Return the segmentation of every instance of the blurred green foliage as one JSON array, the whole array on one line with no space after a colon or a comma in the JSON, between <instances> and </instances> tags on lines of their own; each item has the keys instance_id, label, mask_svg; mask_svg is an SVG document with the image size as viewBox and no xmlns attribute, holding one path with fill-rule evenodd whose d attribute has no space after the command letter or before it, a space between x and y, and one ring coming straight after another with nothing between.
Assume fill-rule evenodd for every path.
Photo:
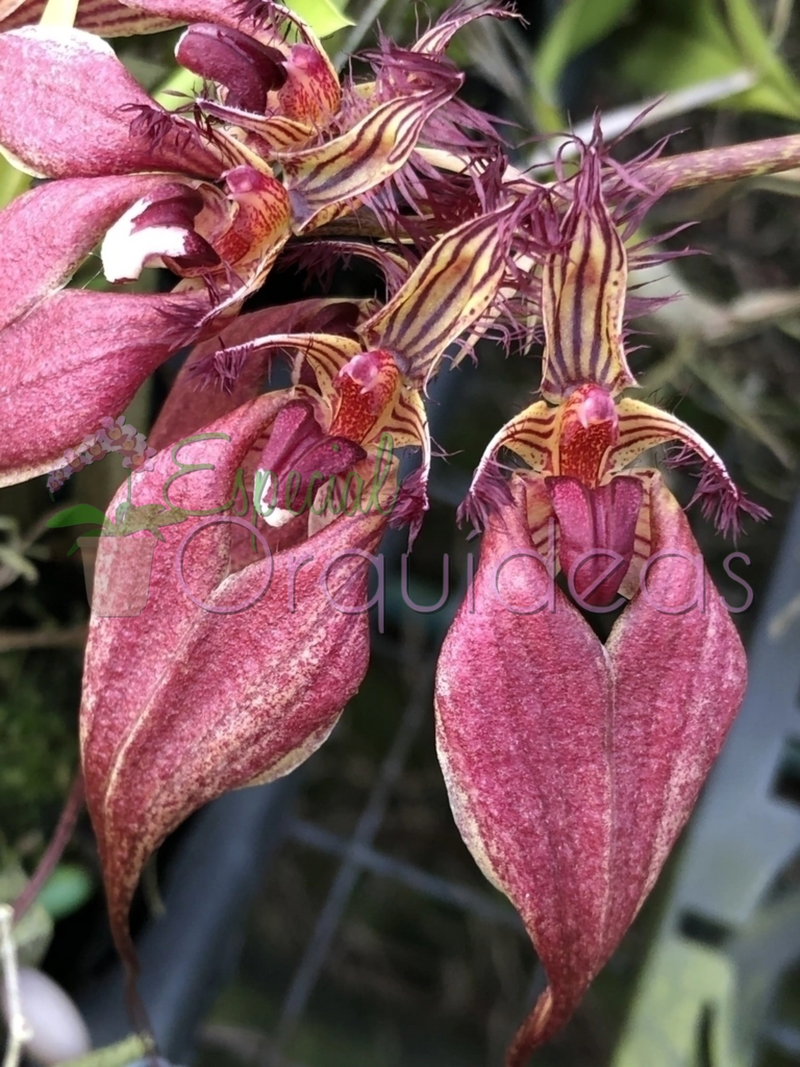
<instances>
[{"instance_id":1,"label":"blurred green foliage","mask_svg":"<svg viewBox=\"0 0 800 1067\"><path fill-rule=\"evenodd\" d=\"M668 0L568 0L559 9L542 38L534 56L532 112L543 130L563 129L565 115L559 104L559 85L568 63L591 46L603 45L605 62L622 88L648 97L682 89L744 71L752 72L755 82L752 88L728 97L723 105L741 110L758 110L790 118L800 118L800 84L777 49L782 28L777 22L771 34L767 29L758 6L750 0L693 0L689 4Z\"/></svg>"},{"instance_id":2,"label":"blurred green foliage","mask_svg":"<svg viewBox=\"0 0 800 1067\"><path fill-rule=\"evenodd\" d=\"M55 921L73 913L87 901L95 889L95 883L88 871L83 867L73 863L63 863L58 866L45 884L37 899L39 903Z\"/></svg>"},{"instance_id":3,"label":"blurred green foliage","mask_svg":"<svg viewBox=\"0 0 800 1067\"><path fill-rule=\"evenodd\" d=\"M60 666L58 657L47 667L44 653L8 652L0 655L0 821L0 831L9 843L24 833L40 828L49 811L57 810L69 786L77 761L77 718L66 714L59 697L65 690L59 687ZM37 670L32 666L38 660Z\"/></svg>"},{"instance_id":4,"label":"blurred green foliage","mask_svg":"<svg viewBox=\"0 0 800 1067\"><path fill-rule=\"evenodd\" d=\"M341 29L353 25L353 21L344 14L343 9L346 5L338 5L329 0L292 0L287 5L312 27L320 38L327 37Z\"/></svg>"},{"instance_id":5,"label":"blurred green foliage","mask_svg":"<svg viewBox=\"0 0 800 1067\"><path fill-rule=\"evenodd\" d=\"M744 69L752 71L758 80L751 90L730 98L726 103L739 109L760 110L795 119L800 117L800 85L787 65L776 52L757 10L750 0L725 0L722 11L715 0L694 0L689 4L677 4L664 0L654 0L649 6L647 19L638 32L627 38L626 54L619 57L619 73L630 85L644 92L654 94L677 89Z\"/></svg>"},{"instance_id":6,"label":"blurred green foliage","mask_svg":"<svg viewBox=\"0 0 800 1067\"><path fill-rule=\"evenodd\" d=\"M19 963L23 966L37 966L44 956L52 938L53 928L53 921L46 909L36 901L14 926L14 937ZM23 889L27 880L25 873L17 861L12 851L3 847L0 842L0 903L13 903Z\"/></svg>"},{"instance_id":7,"label":"blurred green foliage","mask_svg":"<svg viewBox=\"0 0 800 1067\"><path fill-rule=\"evenodd\" d=\"M635 5L636 0L568 0L558 10L551 22L536 53L533 65L535 94L532 102L534 113L543 118L549 112L551 118L557 118L554 127L546 120L544 128L561 128L560 111L557 105L559 83L567 63L584 50L602 40L621 23Z\"/></svg>"}]
</instances>

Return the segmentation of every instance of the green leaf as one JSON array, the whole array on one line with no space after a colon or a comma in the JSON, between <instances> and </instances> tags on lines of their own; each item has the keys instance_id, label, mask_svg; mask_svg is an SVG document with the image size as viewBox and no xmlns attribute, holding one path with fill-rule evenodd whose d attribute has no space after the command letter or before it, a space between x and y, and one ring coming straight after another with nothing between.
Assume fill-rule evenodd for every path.
<instances>
[{"instance_id":1,"label":"green leaf","mask_svg":"<svg viewBox=\"0 0 800 1067\"><path fill-rule=\"evenodd\" d=\"M13 571L26 578L29 582L33 582L37 581L38 573L34 565L20 553L9 546L0 544L0 565L8 567Z\"/></svg>"},{"instance_id":2,"label":"green leaf","mask_svg":"<svg viewBox=\"0 0 800 1067\"><path fill-rule=\"evenodd\" d=\"M770 85L776 92L785 95L787 105L795 115L800 113L800 86L789 69L775 52L758 14L750 0L725 0L732 33L738 44L743 58L750 63L766 84Z\"/></svg>"},{"instance_id":3,"label":"green leaf","mask_svg":"<svg viewBox=\"0 0 800 1067\"><path fill-rule=\"evenodd\" d=\"M64 509L48 519L47 524L48 528L61 528L84 523L88 523L104 525L106 521L106 516L99 508L85 504L77 504Z\"/></svg>"},{"instance_id":4,"label":"green leaf","mask_svg":"<svg viewBox=\"0 0 800 1067\"><path fill-rule=\"evenodd\" d=\"M615 68L621 78L645 94L675 91L701 82L723 77L745 68L753 71L760 81L751 89L727 98L724 105L746 110L761 110L787 117L800 117L800 88L780 58L775 55L759 19L748 0L726 0L727 22L722 16L713 0L694 0L691 4L681 5L655 0L645 26L619 55Z\"/></svg>"},{"instance_id":5,"label":"green leaf","mask_svg":"<svg viewBox=\"0 0 800 1067\"><path fill-rule=\"evenodd\" d=\"M720 77L742 68L741 61L729 40L721 40L710 34L704 35L690 25L668 25L656 23L649 26L630 49L620 59L618 68L625 80L633 83L638 90L650 93L677 90L698 82Z\"/></svg>"},{"instance_id":6,"label":"green leaf","mask_svg":"<svg viewBox=\"0 0 800 1067\"><path fill-rule=\"evenodd\" d=\"M732 381L710 360L697 356L687 364L692 372L717 398L726 408L734 425L738 426L770 450L787 469L792 469L796 465L791 445L775 432L767 420L746 400L743 390Z\"/></svg>"},{"instance_id":7,"label":"green leaf","mask_svg":"<svg viewBox=\"0 0 800 1067\"><path fill-rule=\"evenodd\" d=\"M24 966L37 966L45 955L52 939L53 923L50 916L37 900L14 926L13 935L20 964ZM4 863L0 868L0 903L13 903L23 890L27 882L27 877L16 859L6 859L1 857Z\"/></svg>"},{"instance_id":8,"label":"green leaf","mask_svg":"<svg viewBox=\"0 0 800 1067\"><path fill-rule=\"evenodd\" d=\"M144 1058L148 1055L148 1048L144 1041L141 1037L133 1035L118 1043L96 1050L76 1059L62 1062L58 1067L129 1067L135 1062L145 1062Z\"/></svg>"},{"instance_id":9,"label":"green leaf","mask_svg":"<svg viewBox=\"0 0 800 1067\"><path fill-rule=\"evenodd\" d=\"M601 39L618 26L633 6L634 0L569 0L561 6L549 26L535 58L533 72L536 85L549 101L554 101L556 87L566 64L570 59Z\"/></svg>"},{"instance_id":10,"label":"green leaf","mask_svg":"<svg viewBox=\"0 0 800 1067\"><path fill-rule=\"evenodd\" d=\"M304 20L319 37L325 37L354 24L331 0L292 0L286 5Z\"/></svg>"},{"instance_id":11,"label":"green leaf","mask_svg":"<svg viewBox=\"0 0 800 1067\"><path fill-rule=\"evenodd\" d=\"M94 884L88 872L82 866L64 863L57 867L40 892L38 902L55 921L72 913L82 906L91 896L94 890Z\"/></svg>"},{"instance_id":12,"label":"green leaf","mask_svg":"<svg viewBox=\"0 0 800 1067\"><path fill-rule=\"evenodd\" d=\"M0 210L8 205L14 198L27 190L32 180L31 176L18 169L6 158L0 155Z\"/></svg>"}]
</instances>

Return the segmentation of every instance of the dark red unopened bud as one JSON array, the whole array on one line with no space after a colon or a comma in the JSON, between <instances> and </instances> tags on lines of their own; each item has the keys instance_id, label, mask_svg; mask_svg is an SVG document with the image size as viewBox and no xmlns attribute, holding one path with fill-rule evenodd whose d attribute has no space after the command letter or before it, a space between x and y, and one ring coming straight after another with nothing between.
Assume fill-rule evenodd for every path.
<instances>
[{"instance_id":1,"label":"dark red unopened bud","mask_svg":"<svg viewBox=\"0 0 800 1067\"><path fill-rule=\"evenodd\" d=\"M268 92L282 88L287 78L283 55L279 50L264 45L247 35L231 28L201 23L190 26L179 42L175 54L179 63L192 72L221 85L227 90L226 105L261 114L265 112Z\"/></svg>"}]
</instances>

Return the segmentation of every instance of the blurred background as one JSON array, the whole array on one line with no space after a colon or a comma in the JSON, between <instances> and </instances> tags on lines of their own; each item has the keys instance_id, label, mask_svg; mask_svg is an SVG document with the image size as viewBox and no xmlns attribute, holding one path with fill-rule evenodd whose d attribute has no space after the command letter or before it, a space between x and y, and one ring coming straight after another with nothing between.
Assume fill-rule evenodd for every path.
<instances>
[{"instance_id":1,"label":"blurred background","mask_svg":"<svg viewBox=\"0 0 800 1067\"><path fill-rule=\"evenodd\" d=\"M431 509L408 565L408 596L431 612L411 611L400 594L404 533L387 538L387 615L365 683L325 747L287 781L228 797L194 818L166 844L145 879L134 916L143 956L142 991L167 1058L199 1067L483 1067L495 1065L543 982L527 937L509 904L482 879L454 828L434 751L431 692L437 651L465 586L467 554L476 547L455 525L455 512L486 443L538 388L540 352L509 359L488 343L480 348L480 372L468 362L437 380L431 392L432 433L447 458L434 463ZM737 482L774 516L739 541L754 602L735 616L752 658L751 687L742 717L685 836L642 912L568 1028L536 1062L591 1067L779 1067L800 1062L800 513L795 506L800 436L800 171L668 196L647 216L647 235L696 222L664 247L696 251L634 280L644 292L683 295L634 327L632 363L644 397L675 412L719 449ZM800 115L800 13L791 0L545 0L520 4L526 23L482 20L459 34L449 53L467 73L467 100L503 119L515 161L545 180L559 132L582 127L600 107L609 139L656 98L660 102L614 152L627 160L669 133L668 154L797 132ZM47 518L71 502L105 506L126 472L115 455L79 472L52 501L42 478L0 493L0 900L14 898L48 842L77 765L77 716L88 607L80 552L68 556L76 531L47 529ZM129 1032L120 979L106 925L92 832L83 818L60 867L18 934L21 961L40 966L78 1000L99 1045ZM404 43L445 5L353 0L345 10L352 23L325 42L339 59L375 41L376 27ZM174 84L174 32L116 42L120 57L148 89ZM731 604L741 605L744 592L721 567L731 546L691 512L694 527L718 586ZM161 369L134 401L127 420L146 433L180 365L180 356ZM297 300L298 275L279 265L252 306ZM335 279L336 295L373 295L378 278L353 269ZM0 173L0 203L24 187L9 167ZM74 284L100 285L97 259L86 265ZM670 483L686 503L692 482L673 472Z\"/></svg>"}]
</instances>

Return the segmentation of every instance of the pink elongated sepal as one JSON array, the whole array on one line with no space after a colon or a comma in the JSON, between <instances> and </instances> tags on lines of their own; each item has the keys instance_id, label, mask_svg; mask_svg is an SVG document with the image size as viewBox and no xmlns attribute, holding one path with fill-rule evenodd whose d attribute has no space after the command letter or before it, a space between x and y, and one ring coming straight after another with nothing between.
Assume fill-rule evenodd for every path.
<instances>
[{"instance_id":1,"label":"pink elongated sepal","mask_svg":"<svg viewBox=\"0 0 800 1067\"><path fill-rule=\"evenodd\" d=\"M88 805L99 844L113 934L121 954L132 967L135 963L127 925L128 908L143 865L167 834L199 806L228 790L285 775L324 741L365 674L370 650L366 607L371 564L365 554L375 551L386 519L381 513L341 516L292 550L265 554L237 570L231 567L231 550L243 520L233 513L238 471L257 442L264 440L287 396L278 392L254 399L203 430L206 438L161 451L154 460L154 470L133 477L133 505L166 510L165 488L176 522L159 526L161 537L154 548L146 607L134 618L91 617L81 716L82 758ZM119 539L101 537L97 567L102 571L107 553L113 569L102 572L105 585L116 583L123 589L137 578L108 547ZM111 518L126 497L123 489L108 508ZM201 465L169 481L181 464Z\"/></svg>"},{"instance_id":2,"label":"pink elongated sepal","mask_svg":"<svg viewBox=\"0 0 800 1067\"><path fill-rule=\"evenodd\" d=\"M747 670L740 640L724 604L709 581L687 521L676 501L655 477L652 500L655 553L641 589L619 619L605 648L582 616L554 584L547 565L532 555L520 484L515 487L515 501L493 519L486 534L474 588L462 606L443 645L436 682L437 746L456 822L478 865L518 909L547 973L548 986L521 1027L507 1055L506 1067L519 1067L571 1017L587 987L615 949L645 899L689 813L743 698ZM533 498L545 491L540 482L530 488Z\"/></svg>"},{"instance_id":3,"label":"pink elongated sepal","mask_svg":"<svg viewBox=\"0 0 800 1067\"><path fill-rule=\"evenodd\" d=\"M162 175L142 174L91 178L67 179L42 185L13 200L0 214L0 245L7 268L0 276L0 330L63 286L111 225L131 204L165 181Z\"/></svg>"},{"instance_id":4,"label":"pink elongated sepal","mask_svg":"<svg viewBox=\"0 0 800 1067\"><path fill-rule=\"evenodd\" d=\"M35 26L0 34L0 98L15 103L0 110L0 145L31 172L44 177L82 177L164 170L217 178L225 167L216 154L203 144L194 126L157 106L122 66L110 46L99 37L86 32L60 27Z\"/></svg>"},{"instance_id":5,"label":"pink elongated sepal","mask_svg":"<svg viewBox=\"0 0 800 1067\"><path fill-rule=\"evenodd\" d=\"M175 351L194 337L192 322L198 322L209 307L205 297L195 292L170 295L150 294L117 294L84 290L64 290L54 294L0 332L0 362L4 368L0 389L0 423L4 429L0 443L0 485L14 484L60 466L64 452L98 430L104 417L119 415L145 379Z\"/></svg>"}]
</instances>

